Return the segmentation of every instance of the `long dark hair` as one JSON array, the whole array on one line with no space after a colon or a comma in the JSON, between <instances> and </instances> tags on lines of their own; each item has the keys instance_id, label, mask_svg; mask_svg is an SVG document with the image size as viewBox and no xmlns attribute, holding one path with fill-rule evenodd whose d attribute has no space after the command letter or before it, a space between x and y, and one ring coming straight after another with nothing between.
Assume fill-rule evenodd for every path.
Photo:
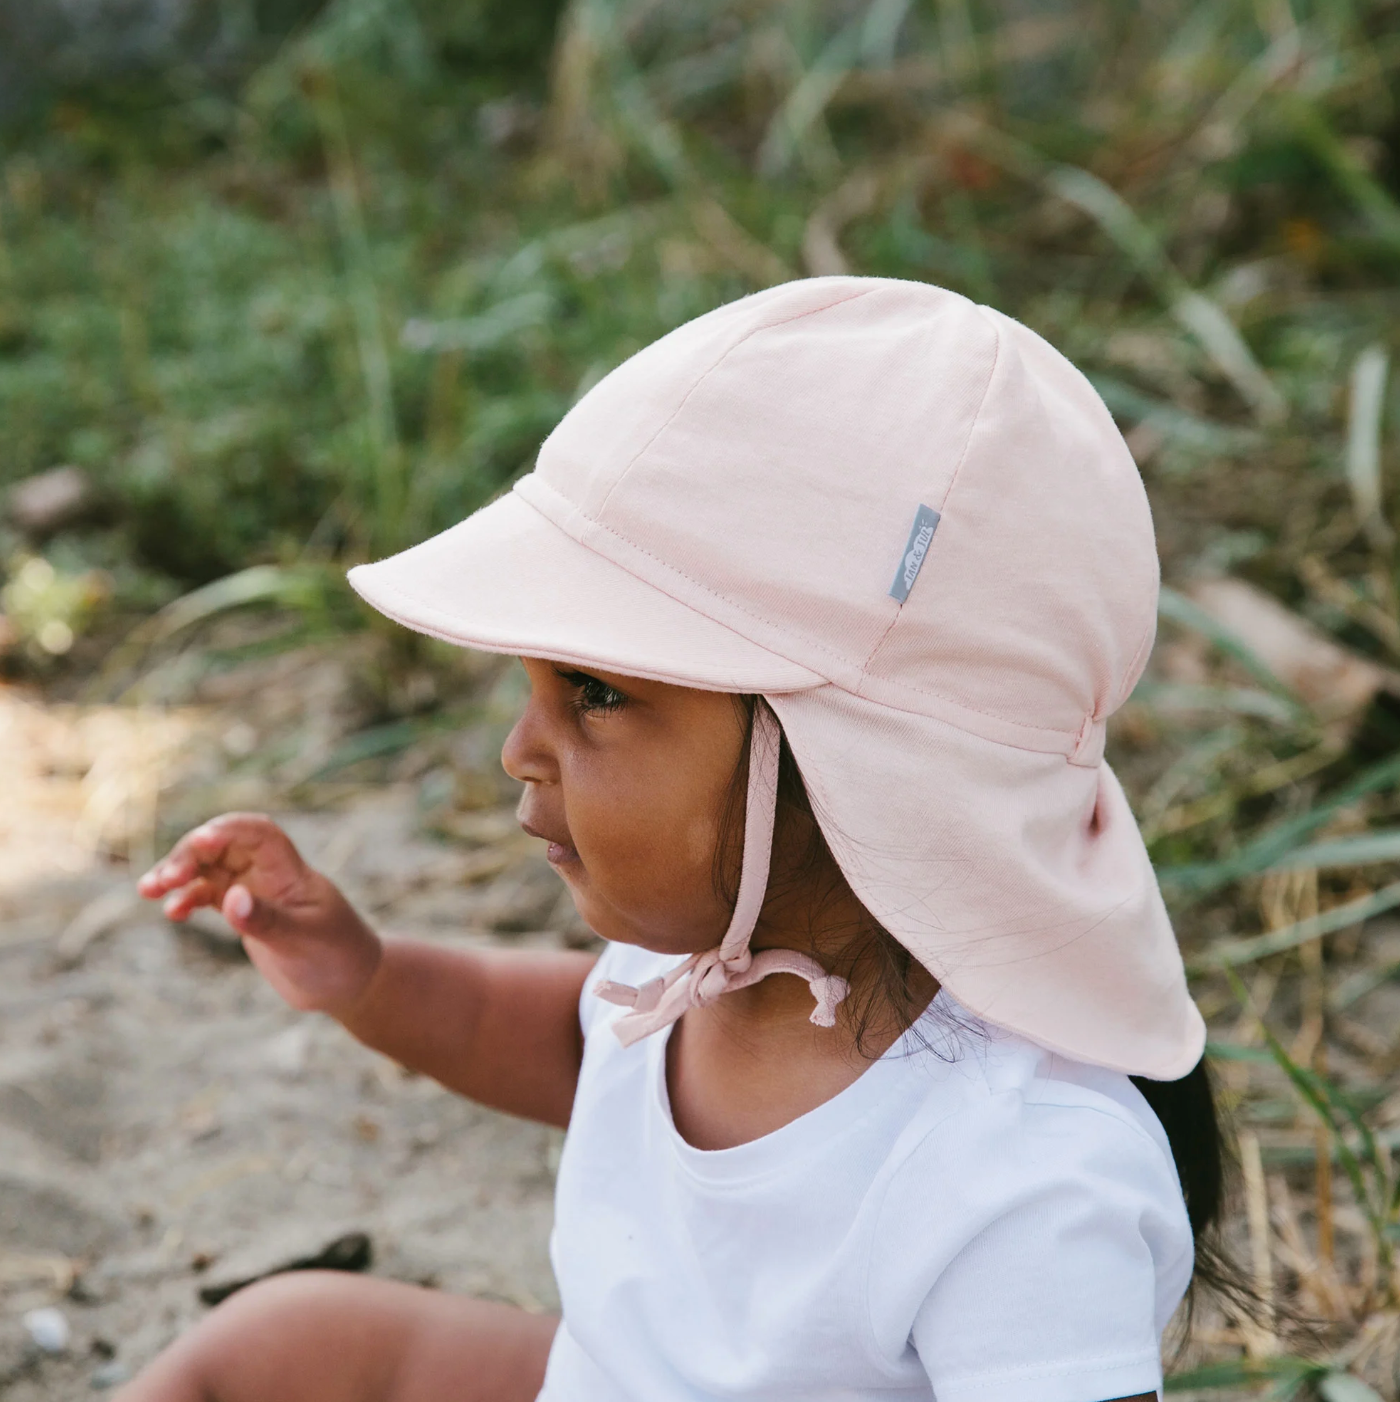
<instances>
[{"instance_id":1,"label":"long dark hair","mask_svg":"<svg viewBox=\"0 0 1400 1402\"><path fill-rule=\"evenodd\" d=\"M1204 1059L1178 1081L1157 1081L1135 1076L1130 1078L1159 1120L1169 1142L1195 1240L1194 1284L1205 1285L1245 1315L1257 1316L1260 1303L1243 1275L1231 1262L1218 1240L1226 1193L1227 1152L1208 1067ZM907 1033L926 1010L913 956L861 905L861 915L833 971L851 980L854 991L848 1001L857 1050L867 1057L878 1033ZM814 910L851 891L824 838L791 748L783 734L780 751L774 845L796 830L807 834L791 868L772 879L820 886ZM736 898L747 782L747 746L730 784L722 815L714 869L715 888L727 903ZM736 696L751 731L756 696Z\"/></svg>"}]
</instances>

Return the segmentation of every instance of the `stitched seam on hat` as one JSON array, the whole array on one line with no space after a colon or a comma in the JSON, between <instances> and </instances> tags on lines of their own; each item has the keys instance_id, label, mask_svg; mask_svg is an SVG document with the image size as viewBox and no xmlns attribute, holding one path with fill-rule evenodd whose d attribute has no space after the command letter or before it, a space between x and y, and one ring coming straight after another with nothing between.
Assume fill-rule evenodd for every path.
<instances>
[{"instance_id":1,"label":"stitched seam on hat","mask_svg":"<svg viewBox=\"0 0 1400 1402\"><path fill-rule=\"evenodd\" d=\"M940 515L947 510L947 505L969 452L971 441L981 416L999 361L1002 339L1000 328L992 321L995 343L993 360L961 453L940 503ZM887 626L870 651L860 669L863 678L877 654L900 619L903 609L902 603L896 610Z\"/></svg>"},{"instance_id":2,"label":"stitched seam on hat","mask_svg":"<svg viewBox=\"0 0 1400 1402\"><path fill-rule=\"evenodd\" d=\"M755 327L724 350L717 360L699 376L673 411L637 451L621 470L597 507L594 519L605 511L611 497L638 461L671 425L701 386L729 357L750 339L764 331L794 322L808 316L816 315L867 295L874 289L866 289L842 297L818 307L795 313Z\"/></svg>"},{"instance_id":3,"label":"stitched seam on hat","mask_svg":"<svg viewBox=\"0 0 1400 1402\"><path fill-rule=\"evenodd\" d=\"M888 686L942 702L954 708L983 716L1001 725L1020 730L1060 737L1067 742L1074 742L1079 734L1078 730L1062 730L1056 727L1030 725L969 704L934 690L891 678L874 678L883 687ZM991 738L977 731L942 717L935 717L956 728L964 730L994 744L1007 744L1014 748L1029 749L1039 753L1064 753L1061 749L1050 750L1042 746L1018 745L1014 742ZM866 699L874 699L862 688L851 693ZM907 709L881 699L877 704L890 705L897 710ZM926 714L911 709L909 714Z\"/></svg>"},{"instance_id":4,"label":"stitched seam on hat","mask_svg":"<svg viewBox=\"0 0 1400 1402\"><path fill-rule=\"evenodd\" d=\"M542 490L560 499L584 521L586 530L602 531L620 542L629 549L642 554L676 577L685 581L726 606L734 609L766 628L772 626L769 621L663 558L595 517L586 513L562 493L543 480L535 479L532 490ZM582 536L577 536L545 513L522 492L522 499L533 509L586 548L592 549ZM804 635L803 641L842 664L848 661L840 653L816 640ZM767 643L760 643L740 633L754 644L795 665L814 671L808 664L799 662ZM697 612L695 605L670 593L652 581L637 575L645 583ZM634 574L627 566L607 555L602 556L613 565ZM738 633L737 629L710 614L701 615Z\"/></svg>"},{"instance_id":5,"label":"stitched seam on hat","mask_svg":"<svg viewBox=\"0 0 1400 1402\"><path fill-rule=\"evenodd\" d=\"M682 607L695 613L709 622L734 634L738 638L768 653L778 660L819 677L823 684L834 685L831 680L804 663L798 662L764 643L759 643L720 618L704 613L687 600L669 592L650 580L636 574L626 566L606 556L600 556L608 563L630 575L640 583L670 599ZM425 609L449 621L454 621L451 616L420 595L412 594L394 585L381 581L375 586L382 594L390 594L403 601L420 609ZM531 510L535 512L556 529L563 531L566 529L542 512L539 507L522 495L520 499ZM450 632L433 632L432 636L440 637L449 642L457 642L462 645ZM417 623L408 622L406 618L396 617L393 620L411 628L418 629L422 626ZM566 535L584 548L592 551L592 547L565 531ZM810 690L811 684L803 686L794 683L793 690ZM579 657L584 654L575 649L569 649L570 656ZM379 611L385 612L366 598L366 602ZM598 523L589 521L591 525L606 529ZM480 643L466 644L475 647L484 647ZM542 486L551 491L547 484L537 483L536 486ZM666 562L652 556L665 567ZM698 585L699 581L689 581ZM715 597L723 599L717 593ZM602 665L596 662L592 665ZM689 578L682 574L682 578ZM700 584L701 589L706 587ZM592 553L598 554L597 550Z\"/></svg>"},{"instance_id":6,"label":"stitched seam on hat","mask_svg":"<svg viewBox=\"0 0 1400 1402\"><path fill-rule=\"evenodd\" d=\"M422 599L381 582L376 587L381 596L392 596L392 602L413 605L419 613L428 612L442 623L428 623L406 611L394 612L383 599L373 602L365 598L370 607L403 626L454 645L500 654L516 655L519 645L513 642L483 642L478 639L467 641L452 626L456 621L452 616ZM522 655L569 662L580 666L608 668L617 659L603 657L589 650L564 647L540 652L527 652ZM663 682L676 674L663 669L635 670L629 674ZM736 692L748 692L753 689L751 683L730 682L729 689ZM813 689L817 684L800 685L795 683L790 688L797 691ZM773 653L778 661L791 661ZM823 678L820 684L831 685ZM709 620L722 627L718 620Z\"/></svg>"},{"instance_id":7,"label":"stitched seam on hat","mask_svg":"<svg viewBox=\"0 0 1400 1402\"><path fill-rule=\"evenodd\" d=\"M592 529L600 530L620 541L629 548L643 554L673 574L698 588L708 595L729 607L733 608L761 625L772 626L769 622L759 615L684 571L655 553L595 518L585 517ZM839 652L810 637L804 637L804 641L810 646L822 652L839 662L847 661ZM766 643L755 643L798 666L808 667L808 664L796 662ZM704 615L717 623L723 621L708 615ZM687 603L683 599L677 602ZM690 608L695 606L687 604Z\"/></svg>"}]
</instances>

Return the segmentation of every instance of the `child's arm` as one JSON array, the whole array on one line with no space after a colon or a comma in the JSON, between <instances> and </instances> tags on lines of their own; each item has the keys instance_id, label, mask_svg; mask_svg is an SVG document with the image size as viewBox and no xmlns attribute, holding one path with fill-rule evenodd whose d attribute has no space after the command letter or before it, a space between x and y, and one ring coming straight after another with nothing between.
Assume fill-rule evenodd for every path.
<instances>
[{"instance_id":1,"label":"child's arm","mask_svg":"<svg viewBox=\"0 0 1400 1402\"><path fill-rule=\"evenodd\" d=\"M577 1002L593 958L579 953L458 952L418 941L382 941L365 923L334 884L304 862L286 834L267 817L231 813L189 832L139 883L143 896L164 899L167 916L181 920L198 906L217 906L242 938L254 964L292 1007L330 1013L366 1044L480 1102L516 1114L562 1126L567 1123L582 1054Z\"/></svg>"},{"instance_id":2,"label":"child's arm","mask_svg":"<svg viewBox=\"0 0 1400 1402\"><path fill-rule=\"evenodd\" d=\"M419 941L385 941L380 965L363 998L337 1017L357 1039L475 1101L520 1116L563 1127L567 1125L582 1058L582 1038L578 1010L583 984L596 956L576 952L456 951Z\"/></svg>"}]
</instances>

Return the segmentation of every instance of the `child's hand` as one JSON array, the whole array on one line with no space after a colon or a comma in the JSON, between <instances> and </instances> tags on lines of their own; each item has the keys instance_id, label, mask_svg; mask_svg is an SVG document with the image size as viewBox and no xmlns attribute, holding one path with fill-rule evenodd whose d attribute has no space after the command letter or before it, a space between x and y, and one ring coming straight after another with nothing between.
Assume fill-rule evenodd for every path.
<instances>
[{"instance_id":1,"label":"child's hand","mask_svg":"<svg viewBox=\"0 0 1400 1402\"><path fill-rule=\"evenodd\" d=\"M333 883L305 863L284 831L263 815L236 813L220 816L187 833L137 884L142 897L164 900L164 912L171 920L183 920L199 906L215 906L243 939L250 958L279 994L295 1008L335 1013L348 1009L365 992L379 964L383 947Z\"/></svg>"}]
</instances>

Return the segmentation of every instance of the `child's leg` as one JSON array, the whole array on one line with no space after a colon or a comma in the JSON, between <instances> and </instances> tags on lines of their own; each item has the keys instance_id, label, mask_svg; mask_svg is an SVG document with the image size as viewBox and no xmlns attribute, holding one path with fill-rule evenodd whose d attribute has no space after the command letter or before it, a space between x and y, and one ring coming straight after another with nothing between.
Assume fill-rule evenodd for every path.
<instances>
[{"instance_id":1,"label":"child's leg","mask_svg":"<svg viewBox=\"0 0 1400 1402\"><path fill-rule=\"evenodd\" d=\"M542 1384L546 1358L558 1321L504 1305L445 1295L399 1283L323 1272L279 1276L238 1293L178 1341L114 1398L114 1402L532 1402Z\"/></svg>"}]
</instances>

